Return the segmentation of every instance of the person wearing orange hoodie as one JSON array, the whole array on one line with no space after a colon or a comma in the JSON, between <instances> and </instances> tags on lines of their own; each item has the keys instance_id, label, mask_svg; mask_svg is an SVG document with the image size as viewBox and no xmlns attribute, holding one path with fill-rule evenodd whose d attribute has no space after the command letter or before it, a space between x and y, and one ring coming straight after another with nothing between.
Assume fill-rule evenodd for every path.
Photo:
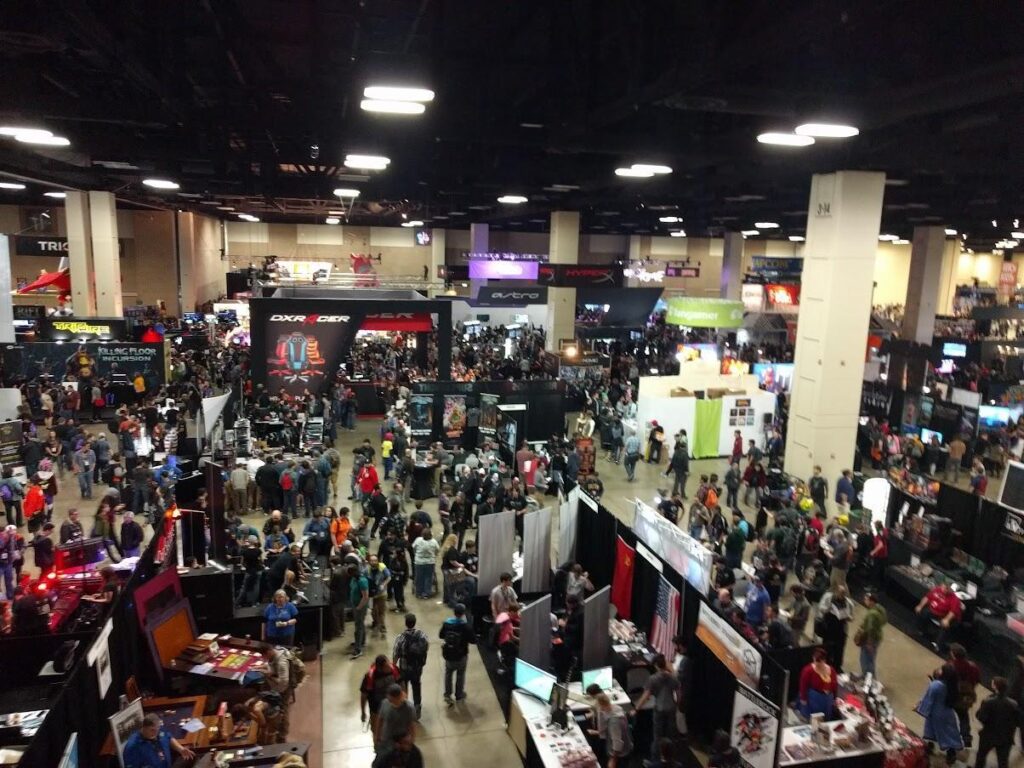
<instances>
[{"instance_id":1,"label":"person wearing orange hoodie","mask_svg":"<svg viewBox=\"0 0 1024 768\"><path fill-rule=\"evenodd\" d=\"M352 524L349 515L350 511L348 507L343 507L338 511L338 516L331 521L330 526L330 533L336 547L340 547L348 540L349 534L352 528Z\"/></svg>"},{"instance_id":2,"label":"person wearing orange hoodie","mask_svg":"<svg viewBox=\"0 0 1024 768\"><path fill-rule=\"evenodd\" d=\"M23 509L28 522L29 531L33 533L40 528L45 519L46 502L44 493L37 475L33 475L23 503Z\"/></svg>"}]
</instances>

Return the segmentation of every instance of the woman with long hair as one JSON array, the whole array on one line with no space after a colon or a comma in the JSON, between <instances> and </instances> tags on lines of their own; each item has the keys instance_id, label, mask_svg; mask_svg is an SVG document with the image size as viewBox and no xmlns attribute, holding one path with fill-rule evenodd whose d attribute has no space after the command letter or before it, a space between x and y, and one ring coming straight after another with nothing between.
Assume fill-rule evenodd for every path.
<instances>
[{"instance_id":1,"label":"woman with long hair","mask_svg":"<svg viewBox=\"0 0 1024 768\"><path fill-rule=\"evenodd\" d=\"M932 675L931 680L921 700L914 710L924 718L923 738L928 742L929 750L935 742L945 752L947 765L952 766L956 761L956 753L964 747L955 708L960 697L958 676L954 666L950 663L946 663Z\"/></svg>"},{"instance_id":2,"label":"woman with long hair","mask_svg":"<svg viewBox=\"0 0 1024 768\"><path fill-rule=\"evenodd\" d=\"M110 557L119 562L123 555L121 548L116 536L115 516L118 510L112 504L109 498L105 497L101 501L97 509L91 536L102 538L105 547ZM119 505L122 509L124 505Z\"/></svg>"}]
</instances>

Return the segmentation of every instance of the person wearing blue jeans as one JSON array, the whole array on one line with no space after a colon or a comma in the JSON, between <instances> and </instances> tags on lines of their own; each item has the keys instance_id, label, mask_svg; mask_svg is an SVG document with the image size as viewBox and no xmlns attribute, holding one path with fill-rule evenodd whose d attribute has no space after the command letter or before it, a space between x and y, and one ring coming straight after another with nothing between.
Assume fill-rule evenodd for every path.
<instances>
[{"instance_id":1,"label":"person wearing blue jeans","mask_svg":"<svg viewBox=\"0 0 1024 768\"><path fill-rule=\"evenodd\" d=\"M439 637L442 641L442 655L444 659L444 699L450 707L453 703L453 681L454 685L455 702L466 699L465 681L469 649L469 644L476 644L476 636L471 626L467 621L465 605L459 603L453 607L453 616L445 620L440 629Z\"/></svg>"},{"instance_id":2,"label":"person wearing blue jeans","mask_svg":"<svg viewBox=\"0 0 1024 768\"><path fill-rule=\"evenodd\" d=\"M362 655L366 639L366 628L365 623L369 602L369 583L367 577L361 573L357 565L353 564L348 566L347 572L349 579L349 604L353 612L353 621L355 628L355 636L352 645L352 659L357 658Z\"/></svg>"},{"instance_id":3,"label":"person wearing blue jeans","mask_svg":"<svg viewBox=\"0 0 1024 768\"><path fill-rule=\"evenodd\" d=\"M96 457L90 442L86 442L75 452L73 466L77 477L82 499L92 499L93 472L96 464Z\"/></svg>"},{"instance_id":4,"label":"person wearing blue jeans","mask_svg":"<svg viewBox=\"0 0 1024 768\"><path fill-rule=\"evenodd\" d=\"M884 608L878 604L876 594L868 592L863 596L864 604L867 610L855 635L855 641L859 646L861 676L871 675L877 677L876 662L878 650L883 638L884 628L887 622L887 616Z\"/></svg>"},{"instance_id":5,"label":"person wearing blue jeans","mask_svg":"<svg viewBox=\"0 0 1024 768\"><path fill-rule=\"evenodd\" d=\"M413 544L414 583L416 597L422 599L429 598L433 591L434 570L440 547L437 541L433 538L429 527L424 528L420 538L416 539Z\"/></svg>"}]
</instances>

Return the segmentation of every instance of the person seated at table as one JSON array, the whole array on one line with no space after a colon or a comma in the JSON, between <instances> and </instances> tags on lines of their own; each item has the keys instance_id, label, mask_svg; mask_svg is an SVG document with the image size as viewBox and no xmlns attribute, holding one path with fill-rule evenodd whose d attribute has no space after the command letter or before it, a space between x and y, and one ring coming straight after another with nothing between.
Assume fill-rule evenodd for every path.
<instances>
[{"instance_id":1,"label":"person seated at table","mask_svg":"<svg viewBox=\"0 0 1024 768\"><path fill-rule=\"evenodd\" d=\"M278 589L274 594L271 603L267 605L263 612L264 622L263 639L267 642L281 646L290 647L294 645L298 611L297 607L289 601L287 593L282 589Z\"/></svg>"},{"instance_id":2,"label":"person seated at table","mask_svg":"<svg viewBox=\"0 0 1024 768\"><path fill-rule=\"evenodd\" d=\"M120 584L117 577L117 571L111 566L104 566L99 571L102 582L99 592L88 595L83 595L81 599L96 603L112 603L116 597L120 590Z\"/></svg>"},{"instance_id":3,"label":"person seated at table","mask_svg":"<svg viewBox=\"0 0 1024 768\"><path fill-rule=\"evenodd\" d=\"M938 631L935 637L931 642L932 648L938 651L944 648L945 639L951 627L962 618L963 606L960 600L948 584L939 584L928 591L915 608L915 612L918 614L917 625L918 632L921 637L928 637L933 624L938 625Z\"/></svg>"},{"instance_id":4,"label":"person seated at table","mask_svg":"<svg viewBox=\"0 0 1024 768\"><path fill-rule=\"evenodd\" d=\"M285 535L283 534L279 525L276 524L271 526L269 532L265 535L264 547L266 551L266 558L269 562L273 562L283 552L288 548L289 542Z\"/></svg>"},{"instance_id":5,"label":"person seated at table","mask_svg":"<svg viewBox=\"0 0 1024 768\"><path fill-rule=\"evenodd\" d=\"M838 689L836 670L827 662L827 653L823 647L814 648L811 663L807 664L801 672L799 684L799 712L809 720L812 714L823 714L826 720L832 719L835 708L835 700Z\"/></svg>"},{"instance_id":6,"label":"person seated at table","mask_svg":"<svg viewBox=\"0 0 1024 768\"><path fill-rule=\"evenodd\" d=\"M176 755L185 760L194 760L195 753L170 736L162 727L161 717L151 712L144 717L140 729L131 735L125 744L122 757L125 768L158 768L172 765Z\"/></svg>"}]
</instances>

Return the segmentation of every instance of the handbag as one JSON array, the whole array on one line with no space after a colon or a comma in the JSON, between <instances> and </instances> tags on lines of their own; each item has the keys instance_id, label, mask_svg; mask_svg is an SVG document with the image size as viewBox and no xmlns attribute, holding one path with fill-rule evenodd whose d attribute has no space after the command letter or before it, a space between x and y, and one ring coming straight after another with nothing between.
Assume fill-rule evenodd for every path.
<instances>
[{"instance_id":1,"label":"handbag","mask_svg":"<svg viewBox=\"0 0 1024 768\"><path fill-rule=\"evenodd\" d=\"M855 632L853 640L855 645L859 647L864 645L866 640L865 633L863 629L859 629Z\"/></svg>"}]
</instances>

